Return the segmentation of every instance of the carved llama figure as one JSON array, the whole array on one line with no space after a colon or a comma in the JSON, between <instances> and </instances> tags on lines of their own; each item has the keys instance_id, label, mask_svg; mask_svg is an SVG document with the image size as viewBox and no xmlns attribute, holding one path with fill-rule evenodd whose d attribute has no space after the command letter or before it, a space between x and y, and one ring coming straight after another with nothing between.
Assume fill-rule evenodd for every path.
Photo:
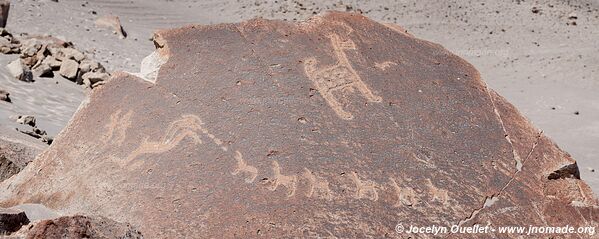
<instances>
[{"instance_id":1,"label":"carved llama figure","mask_svg":"<svg viewBox=\"0 0 599 239\"><path fill-rule=\"evenodd\" d=\"M353 115L345 110L342 105L338 100L334 93L339 91L343 92L347 91L352 92L356 88L369 102L381 102L381 97L374 95L368 87L367 87L353 68L346 55L344 50L355 50L357 45L350 39L344 41L336 34L329 35L337 61L336 64L326 67L318 67L318 61L313 57L307 59L304 64L305 71L308 77L313 83L322 96L339 117L346 120L353 120Z\"/></svg>"}]
</instances>

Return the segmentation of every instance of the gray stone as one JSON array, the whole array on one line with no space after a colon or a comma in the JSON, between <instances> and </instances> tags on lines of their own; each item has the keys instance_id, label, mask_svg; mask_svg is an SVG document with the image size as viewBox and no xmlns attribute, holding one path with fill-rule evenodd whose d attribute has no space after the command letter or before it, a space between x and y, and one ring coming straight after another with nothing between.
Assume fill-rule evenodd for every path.
<instances>
[{"instance_id":1,"label":"gray stone","mask_svg":"<svg viewBox=\"0 0 599 239\"><path fill-rule=\"evenodd\" d=\"M21 81L29 82L33 82L33 77L32 73L28 68L23 65L20 59L16 59L8 64L7 66L8 70L12 77Z\"/></svg>"},{"instance_id":2,"label":"gray stone","mask_svg":"<svg viewBox=\"0 0 599 239\"><path fill-rule=\"evenodd\" d=\"M106 73L96 72L90 72L86 73L82 76L83 82L85 85L91 88L92 87L97 83L99 82L108 80L110 77L110 75Z\"/></svg>"},{"instance_id":3,"label":"gray stone","mask_svg":"<svg viewBox=\"0 0 599 239\"><path fill-rule=\"evenodd\" d=\"M102 72L102 73L106 72L105 68L98 62L94 60L93 60L86 59L81 62L82 67L81 65L80 68L84 68L83 67L87 68L87 65L89 65L89 72Z\"/></svg>"},{"instance_id":4,"label":"gray stone","mask_svg":"<svg viewBox=\"0 0 599 239\"><path fill-rule=\"evenodd\" d=\"M9 98L10 93L4 90L0 89L0 101L2 101L11 102L10 96Z\"/></svg>"},{"instance_id":5,"label":"gray stone","mask_svg":"<svg viewBox=\"0 0 599 239\"><path fill-rule=\"evenodd\" d=\"M36 125L36 119L34 116L30 115L21 115L20 117L19 115L16 121L18 123L26 125L31 125L29 126L35 127Z\"/></svg>"},{"instance_id":6,"label":"gray stone","mask_svg":"<svg viewBox=\"0 0 599 239\"><path fill-rule=\"evenodd\" d=\"M61 66L62 62L58 60L53 56L47 56L43 61L42 63L44 64L48 64L53 70L58 70Z\"/></svg>"},{"instance_id":7,"label":"gray stone","mask_svg":"<svg viewBox=\"0 0 599 239\"><path fill-rule=\"evenodd\" d=\"M82 61L79 66L79 70L81 74L84 74L89 72L93 70L91 70L91 65L89 61Z\"/></svg>"},{"instance_id":8,"label":"gray stone","mask_svg":"<svg viewBox=\"0 0 599 239\"><path fill-rule=\"evenodd\" d=\"M81 52L73 48L63 48L61 49L60 49L58 55L57 53L57 58L64 61L64 60L69 59L76 60L74 61L81 62L84 58L85 60L85 55Z\"/></svg>"},{"instance_id":9,"label":"gray stone","mask_svg":"<svg viewBox=\"0 0 599 239\"><path fill-rule=\"evenodd\" d=\"M8 39L4 37L0 37L0 46L3 47L8 47L10 48L12 42Z\"/></svg>"},{"instance_id":10,"label":"gray stone","mask_svg":"<svg viewBox=\"0 0 599 239\"><path fill-rule=\"evenodd\" d=\"M77 76L79 64L74 60L70 59L66 59L68 60L63 61L60 67L59 74L68 79L74 80Z\"/></svg>"},{"instance_id":11,"label":"gray stone","mask_svg":"<svg viewBox=\"0 0 599 239\"><path fill-rule=\"evenodd\" d=\"M33 74L38 77L52 77L53 75L52 67L48 64L46 63L42 63L33 69Z\"/></svg>"},{"instance_id":12,"label":"gray stone","mask_svg":"<svg viewBox=\"0 0 599 239\"><path fill-rule=\"evenodd\" d=\"M98 27L107 28L112 29L113 33L117 35L122 39L126 38L127 34L121 24L120 20L118 16L102 16L95 21L95 25Z\"/></svg>"}]
</instances>

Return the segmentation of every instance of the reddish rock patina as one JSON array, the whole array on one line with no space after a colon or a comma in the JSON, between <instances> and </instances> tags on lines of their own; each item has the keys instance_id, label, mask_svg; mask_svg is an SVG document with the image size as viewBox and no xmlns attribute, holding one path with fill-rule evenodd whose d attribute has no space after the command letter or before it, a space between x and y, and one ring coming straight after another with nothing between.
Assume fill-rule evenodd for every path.
<instances>
[{"instance_id":1,"label":"reddish rock patina","mask_svg":"<svg viewBox=\"0 0 599 239\"><path fill-rule=\"evenodd\" d=\"M114 220L130 222L150 238L287 236L298 237L402 237L394 231L397 223L420 226L439 225L530 225L575 226L594 225L597 202L588 186L577 177L574 160L534 127L509 103L486 86L473 66L436 44L414 38L399 27L383 25L356 14L330 13L302 23L262 20L252 20L244 23L186 27L157 33L155 42L158 50L146 64L158 67L157 61L164 60L156 78L143 79L122 72L93 92L90 99L48 149L22 172L0 185L1 206L30 202L41 203L66 213L79 212L104 215ZM518 237L490 233L488 237ZM455 237L477 237L481 235L463 234ZM141 76L153 72L146 69Z\"/></svg>"}]
</instances>

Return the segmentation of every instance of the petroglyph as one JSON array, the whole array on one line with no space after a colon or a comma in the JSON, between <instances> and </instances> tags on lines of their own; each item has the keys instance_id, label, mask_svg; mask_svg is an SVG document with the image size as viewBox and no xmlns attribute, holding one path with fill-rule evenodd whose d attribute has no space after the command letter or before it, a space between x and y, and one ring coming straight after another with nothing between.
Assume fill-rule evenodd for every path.
<instances>
[{"instance_id":1,"label":"petroglyph","mask_svg":"<svg viewBox=\"0 0 599 239\"><path fill-rule=\"evenodd\" d=\"M145 137L141 144L127 156L124 160L114 159L124 165L130 164L134 166L144 163L143 161L133 162L138 156L145 154L160 154L171 150L181 143L184 139L189 138L196 145L202 144L202 135L208 138L224 152L229 152L223 141L203 127L203 123L200 118L194 115L184 115L179 119L172 122L165 131L164 135L154 142ZM275 191L281 187L287 189L287 198L295 196L300 180L307 182L306 197L331 201L334 197L334 193L331 189L328 181L324 178L318 176L307 168L304 168L304 172L299 174L283 175L280 164L276 161L272 161L272 168L273 174L271 179L265 178L262 184L266 186L268 190ZM125 137L125 132L131 123L132 111L125 114L117 110L111 117L107 132L105 136L107 140L113 140L113 142L122 142ZM352 172L349 176L356 189L353 198L358 199L367 199L375 202L379 200L379 194L378 190L382 188L377 182L363 179L359 177L357 172ZM247 162L240 151L234 150L235 154L231 157L235 159L234 169L230 174L242 177L245 183L254 183L258 177L261 170ZM408 187L404 188L400 187L394 179L390 178L390 184L398 197L393 207L398 207L403 205L410 206L416 205L418 198L413 189ZM447 191L436 188L429 180L428 184L433 200L445 203L447 199Z\"/></svg>"},{"instance_id":2,"label":"petroglyph","mask_svg":"<svg viewBox=\"0 0 599 239\"><path fill-rule=\"evenodd\" d=\"M280 186L287 188L288 192L287 197L291 197L295 195L295 192L297 188L297 182L298 180L296 175L294 175L290 176L281 174L281 168L278 162L276 161L272 161L273 172L274 174L273 179L267 181L267 184L270 184L269 189L269 190L274 191Z\"/></svg>"},{"instance_id":3,"label":"petroglyph","mask_svg":"<svg viewBox=\"0 0 599 239\"><path fill-rule=\"evenodd\" d=\"M413 189L408 187L407 188L403 188L398 185L395 179L391 178L390 179L390 183L396 192L397 198L397 200L393 207L399 207L404 205L407 206L411 206L416 205L418 201L417 196L417 195Z\"/></svg>"},{"instance_id":4,"label":"petroglyph","mask_svg":"<svg viewBox=\"0 0 599 239\"><path fill-rule=\"evenodd\" d=\"M201 132L204 134L213 141L216 145L220 146L222 150L226 152L229 149L224 145L223 145L224 143L218 138L213 134L212 134L206 129L202 127L201 129L200 127Z\"/></svg>"},{"instance_id":5,"label":"petroglyph","mask_svg":"<svg viewBox=\"0 0 599 239\"><path fill-rule=\"evenodd\" d=\"M307 179L309 184L309 188L305 195L309 198L313 196L319 198L321 198L327 200L331 200L333 199L331 191L329 188L329 183L325 179L318 177L308 169L304 167L304 171L303 176Z\"/></svg>"},{"instance_id":6,"label":"petroglyph","mask_svg":"<svg viewBox=\"0 0 599 239\"><path fill-rule=\"evenodd\" d=\"M131 110L123 114L120 109L113 113L110 117L110 121L105 127L107 132L102 138L102 143L107 143L111 141L110 143L114 145L120 145L124 142L126 134L127 129L131 126L131 117L133 113Z\"/></svg>"},{"instance_id":7,"label":"petroglyph","mask_svg":"<svg viewBox=\"0 0 599 239\"><path fill-rule=\"evenodd\" d=\"M304 69L308 77L313 83L324 99L340 118L347 120L353 119L353 115L345 110L342 103L338 100L334 93L340 92L344 97L346 92L353 92L356 88L369 102L381 102L382 98L373 94L371 91L361 79L350 63L344 50L355 50L357 45L350 39L342 40L340 36L336 34L329 35L337 62L333 66L318 67L318 60L313 57L309 58L304 61Z\"/></svg>"},{"instance_id":8,"label":"petroglyph","mask_svg":"<svg viewBox=\"0 0 599 239\"><path fill-rule=\"evenodd\" d=\"M236 169L230 174L235 175L237 175L242 173L247 175L249 176L245 178L245 182L248 183L253 183L258 174L258 170L257 168L247 164L245 160L243 159L243 155L238 151L236 151L235 159L237 160L237 164Z\"/></svg>"},{"instance_id":9,"label":"petroglyph","mask_svg":"<svg viewBox=\"0 0 599 239\"><path fill-rule=\"evenodd\" d=\"M172 122L167 129L165 134L157 141L149 141L148 138L144 138L141 144L125 158L123 164L131 163L135 158L143 154L160 154L169 151L175 147L184 139L188 137L192 139L195 144L201 144L202 142L199 136L196 132L200 131L201 133L202 124L201 120L196 116L192 115L185 115L180 119Z\"/></svg>"},{"instance_id":10,"label":"petroglyph","mask_svg":"<svg viewBox=\"0 0 599 239\"><path fill-rule=\"evenodd\" d=\"M440 202L445 205L448 201L448 191L444 189L440 189L435 186L430 179L427 179L427 185L429 193L432 197L432 201L436 201Z\"/></svg>"},{"instance_id":11,"label":"petroglyph","mask_svg":"<svg viewBox=\"0 0 599 239\"><path fill-rule=\"evenodd\" d=\"M379 63L375 63L375 67L379 69L384 71L385 70L390 67L393 66L397 65L397 63L390 61L384 61L386 62Z\"/></svg>"},{"instance_id":12,"label":"petroglyph","mask_svg":"<svg viewBox=\"0 0 599 239\"><path fill-rule=\"evenodd\" d=\"M412 158L430 168L434 168L433 169L437 168L435 164L431 163L432 155L429 151L423 148L419 148L414 151L410 151L409 153Z\"/></svg>"},{"instance_id":13,"label":"petroglyph","mask_svg":"<svg viewBox=\"0 0 599 239\"><path fill-rule=\"evenodd\" d=\"M373 201L377 201L378 200L377 185L375 182L366 180L361 180L355 171L351 173L351 178L354 183L356 187L356 191L355 196L356 199L361 199L363 198L368 199Z\"/></svg>"}]
</instances>

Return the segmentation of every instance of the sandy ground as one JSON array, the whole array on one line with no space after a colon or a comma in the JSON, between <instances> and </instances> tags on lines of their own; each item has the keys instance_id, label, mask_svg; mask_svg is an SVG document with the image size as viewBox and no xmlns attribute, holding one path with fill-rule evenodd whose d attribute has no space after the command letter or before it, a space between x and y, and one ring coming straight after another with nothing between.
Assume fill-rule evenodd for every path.
<instances>
[{"instance_id":1,"label":"sandy ground","mask_svg":"<svg viewBox=\"0 0 599 239\"><path fill-rule=\"evenodd\" d=\"M49 78L36 78L36 82L31 83L14 80L6 70L2 69L0 72L0 88L9 92L13 103L0 102L0 130L14 130L19 127L22 130L30 130L30 127L17 124L10 117L20 115L35 115L38 128L46 131L49 135L53 136L60 132L67 123L85 97L84 89L80 86L61 77ZM0 54L0 66L5 66L11 61L18 58L18 55L6 55Z\"/></svg>"},{"instance_id":2,"label":"sandy ground","mask_svg":"<svg viewBox=\"0 0 599 239\"><path fill-rule=\"evenodd\" d=\"M390 0L368 1L286 1L207 0L203 1L181 0L104 0L84 1L64 0L54 1L13 0L8 28L13 32L26 32L30 34L50 34L73 42L77 48L87 51L111 70L137 71L142 58L154 49L149 39L155 29L176 27L189 24L208 24L239 21L257 17L274 19L301 20L329 9L359 11L376 20L397 23L419 38L439 43L474 64L489 85L514 104L536 125L579 161L582 177L599 193L599 172L592 172L589 168L599 168L599 39L599 0L547 1L471 1L465 0L443 1L430 0L412 1ZM59 87L22 85L18 86L1 78L0 87L7 87L14 96L14 101L21 100L26 103L16 103L12 110L6 110L6 104L0 104L0 110L13 113L41 108L41 121L54 134L54 127L66 123L76 108L77 102L85 92L84 88ZM107 30L100 30L94 26L94 20L103 15L119 15L129 37L121 40ZM0 118L9 113L0 112ZM52 98L58 94L62 99ZM535 14L533 8L540 9ZM575 15L577 19L568 19ZM25 97L32 94L39 96Z\"/></svg>"}]
</instances>

